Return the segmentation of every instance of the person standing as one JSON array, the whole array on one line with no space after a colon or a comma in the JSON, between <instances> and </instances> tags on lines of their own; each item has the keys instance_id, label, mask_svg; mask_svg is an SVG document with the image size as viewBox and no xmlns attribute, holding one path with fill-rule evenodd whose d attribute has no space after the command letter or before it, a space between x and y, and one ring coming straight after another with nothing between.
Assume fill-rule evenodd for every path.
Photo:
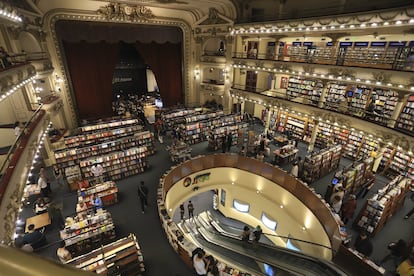
<instances>
[{"instance_id":1,"label":"person standing","mask_svg":"<svg viewBox=\"0 0 414 276\"><path fill-rule=\"evenodd\" d=\"M103 205L103 203L100 197L95 193L91 199L91 205L94 206L96 211L99 209L102 209Z\"/></svg>"},{"instance_id":2,"label":"person standing","mask_svg":"<svg viewBox=\"0 0 414 276\"><path fill-rule=\"evenodd\" d=\"M49 193L48 184L47 186L47 181L44 174L41 169L41 173L40 171L38 181L38 186L40 189L40 190L42 197L48 197Z\"/></svg>"},{"instance_id":3,"label":"person standing","mask_svg":"<svg viewBox=\"0 0 414 276\"><path fill-rule=\"evenodd\" d=\"M299 162L295 161L292 167L290 172L292 175L293 176L297 178L298 176L299 168L298 163Z\"/></svg>"},{"instance_id":4,"label":"person standing","mask_svg":"<svg viewBox=\"0 0 414 276\"><path fill-rule=\"evenodd\" d=\"M391 258L393 261L396 269L400 263L406 258L408 257L409 253L409 248L407 244L403 239L399 239L399 240L395 242L391 242L388 246L389 251L391 252L385 256L380 262L380 265L384 264L384 263L389 261Z\"/></svg>"},{"instance_id":5,"label":"person standing","mask_svg":"<svg viewBox=\"0 0 414 276\"><path fill-rule=\"evenodd\" d=\"M304 161L300 156L297 158L298 168L298 178L301 179L303 178L303 173Z\"/></svg>"},{"instance_id":6,"label":"person standing","mask_svg":"<svg viewBox=\"0 0 414 276\"><path fill-rule=\"evenodd\" d=\"M260 226L261 225L257 225L253 232L254 237L253 242L259 242L260 239L262 234L262 230Z\"/></svg>"},{"instance_id":7,"label":"person standing","mask_svg":"<svg viewBox=\"0 0 414 276\"><path fill-rule=\"evenodd\" d=\"M145 211L145 207L149 206L148 205L148 192L149 192L147 187L145 186L144 181L141 181L141 183L139 187L138 188L138 195L140 199L142 212L144 215Z\"/></svg>"},{"instance_id":8,"label":"person standing","mask_svg":"<svg viewBox=\"0 0 414 276\"><path fill-rule=\"evenodd\" d=\"M347 223L353 216L357 207L357 203L356 196L352 194L351 194L348 199L344 202L341 208L341 218L344 224L348 224Z\"/></svg>"},{"instance_id":9,"label":"person standing","mask_svg":"<svg viewBox=\"0 0 414 276\"><path fill-rule=\"evenodd\" d=\"M241 235L241 240L247 242L249 242L250 238L250 233L251 235L250 229L246 224L243 229L243 231Z\"/></svg>"},{"instance_id":10,"label":"person standing","mask_svg":"<svg viewBox=\"0 0 414 276\"><path fill-rule=\"evenodd\" d=\"M191 200L188 202L188 203L187 207L189 216L189 218L193 218L194 206Z\"/></svg>"},{"instance_id":11,"label":"person standing","mask_svg":"<svg viewBox=\"0 0 414 276\"><path fill-rule=\"evenodd\" d=\"M179 206L180 210L180 219L181 221L184 220L185 209L184 204L180 204L180 208Z\"/></svg>"},{"instance_id":12,"label":"person standing","mask_svg":"<svg viewBox=\"0 0 414 276\"><path fill-rule=\"evenodd\" d=\"M369 257L372 253L373 249L373 245L366 232L362 231L358 237L356 239L354 245L355 250L356 250L367 257Z\"/></svg>"},{"instance_id":13,"label":"person standing","mask_svg":"<svg viewBox=\"0 0 414 276\"><path fill-rule=\"evenodd\" d=\"M207 259L205 262L205 255L204 251L200 250L197 254L194 255L193 260L193 265L197 275L207 275L207 269L209 266L209 262Z\"/></svg>"},{"instance_id":14,"label":"person standing","mask_svg":"<svg viewBox=\"0 0 414 276\"><path fill-rule=\"evenodd\" d=\"M227 148L227 134L226 134L220 139L222 139L221 143L222 147L222 153L225 153Z\"/></svg>"},{"instance_id":15,"label":"person standing","mask_svg":"<svg viewBox=\"0 0 414 276\"><path fill-rule=\"evenodd\" d=\"M64 184L63 175L62 169L58 168L58 166L56 165L54 165L53 170L54 176L56 180L57 184L59 184L60 187L63 187Z\"/></svg>"},{"instance_id":16,"label":"person standing","mask_svg":"<svg viewBox=\"0 0 414 276\"><path fill-rule=\"evenodd\" d=\"M57 255L59 259L62 263L66 263L68 261L72 259L71 253L66 249L66 246L65 241L61 241L60 244L59 248L57 250Z\"/></svg>"},{"instance_id":17,"label":"person standing","mask_svg":"<svg viewBox=\"0 0 414 276\"><path fill-rule=\"evenodd\" d=\"M227 135L227 151L230 151L232 144L233 136L231 132L230 131Z\"/></svg>"},{"instance_id":18,"label":"person standing","mask_svg":"<svg viewBox=\"0 0 414 276\"><path fill-rule=\"evenodd\" d=\"M414 215L414 206L404 217L404 219L408 219L413 213Z\"/></svg>"}]
</instances>

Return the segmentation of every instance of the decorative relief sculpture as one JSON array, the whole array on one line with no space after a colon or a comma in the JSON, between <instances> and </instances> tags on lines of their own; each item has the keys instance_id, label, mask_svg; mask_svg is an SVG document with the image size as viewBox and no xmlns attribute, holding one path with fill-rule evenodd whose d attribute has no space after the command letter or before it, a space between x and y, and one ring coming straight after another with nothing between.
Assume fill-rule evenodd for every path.
<instances>
[{"instance_id":1,"label":"decorative relief sculpture","mask_svg":"<svg viewBox=\"0 0 414 276\"><path fill-rule=\"evenodd\" d=\"M147 20L151 19L155 17L150 9L140 5L129 5L117 3L111 3L106 6L100 8L97 13L105 17L109 20L125 20L129 21L138 20Z\"/></svg>"}]
</instances>

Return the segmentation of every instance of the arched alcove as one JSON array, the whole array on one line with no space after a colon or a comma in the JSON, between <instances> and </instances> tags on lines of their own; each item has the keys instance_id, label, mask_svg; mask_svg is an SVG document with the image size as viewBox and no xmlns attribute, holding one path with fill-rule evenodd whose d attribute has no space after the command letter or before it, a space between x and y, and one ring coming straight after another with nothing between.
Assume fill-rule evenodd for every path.
<instances>
[{"instance_id":1,"label":"arched alcove","mask_svg":"<svg viewBox=\"0 0 414 276\"><path fill-rule=\"evenodd\" d=\"M22 48L20 49L23 51L27 53L41 52L42 51L41 47L39 43L33 34L30 33L25 31L21 31L23 32L20 32L18 39Z\"/></svg>"},{"instance_id":2,"label":"arched alcove","mask_svg":"<svg viewBox=\"0 0 414 276\"><path fill-rule=\"evenodd\" d=\"M223 56L226 48L224 40L220 38L214 37L216 38L211 38L206 41L204 45L203 52L204 55L211 56Z\"/></svg>"}]
</instances>

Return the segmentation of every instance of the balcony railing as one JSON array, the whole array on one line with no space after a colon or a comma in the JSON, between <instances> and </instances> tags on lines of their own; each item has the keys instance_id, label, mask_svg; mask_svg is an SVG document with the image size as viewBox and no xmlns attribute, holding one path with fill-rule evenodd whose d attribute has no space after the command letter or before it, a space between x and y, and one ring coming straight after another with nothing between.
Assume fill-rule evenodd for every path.
<instances>
[{"instance_id":1,"label":"balcony railing","mask_svg":"<svg viewBox=\"0 0 414 276\"><path fill-rule=\"evenodd\" d=\"M44 60L49 58L48 54L45 52L32 52L28 53L24 52L23 53L11 54L6 54L1 57L0 58L0 71L8 70L8 69L35 61Z\"/></svg>"},{"instance_id":2,"label":"balcony railing","mask_svg":"<svg viewBox=\"0 0 414 276\"><path fill-rule=\"evenodd\" d=\"M362 55L347 55L343 57L337 55L315 54L310 55L298 54L283 55L271 54L251 54L244 52L237 52L233 54L233 58L250 59L277 61L284 61L304 63L319 64L327 65L350 66L380 69L390 69L398 71L414 71L414 60L408 58L404 59L396 57L382 56L367 59L367 57Z\"/></svg>"}]
</instances>

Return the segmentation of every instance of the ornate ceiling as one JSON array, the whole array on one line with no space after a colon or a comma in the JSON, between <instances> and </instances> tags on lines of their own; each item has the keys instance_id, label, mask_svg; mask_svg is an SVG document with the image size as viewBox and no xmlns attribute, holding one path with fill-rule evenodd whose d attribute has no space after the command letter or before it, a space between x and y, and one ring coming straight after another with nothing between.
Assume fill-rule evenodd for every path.
<instances>
[{"instance_id":1,"label":"ornate ceiling","mask_svg":"<svg viewBox=\"0 0 414 276\"><path fill-rule=\"evenodd\" d=\"M270 21L331 15L356 12L366 12L380 9L393 8L412 5L414 4L412 0L369 0L365 1L355 0L312 0L305 2L302 0L112 0L83 0L79 1L71 0L5 0L4 3L17 8L21 14L41 17L52 11L61 11L66 10L77 11L95 11L112 3L126 12L128 12L128 7L144 7L150 9L154 16L167 18L179 18L188 22L191 26L201 18L209 14L210 8L215 8L219 14L221 14L237 23Z\"/></svg>"}]
</instances>

